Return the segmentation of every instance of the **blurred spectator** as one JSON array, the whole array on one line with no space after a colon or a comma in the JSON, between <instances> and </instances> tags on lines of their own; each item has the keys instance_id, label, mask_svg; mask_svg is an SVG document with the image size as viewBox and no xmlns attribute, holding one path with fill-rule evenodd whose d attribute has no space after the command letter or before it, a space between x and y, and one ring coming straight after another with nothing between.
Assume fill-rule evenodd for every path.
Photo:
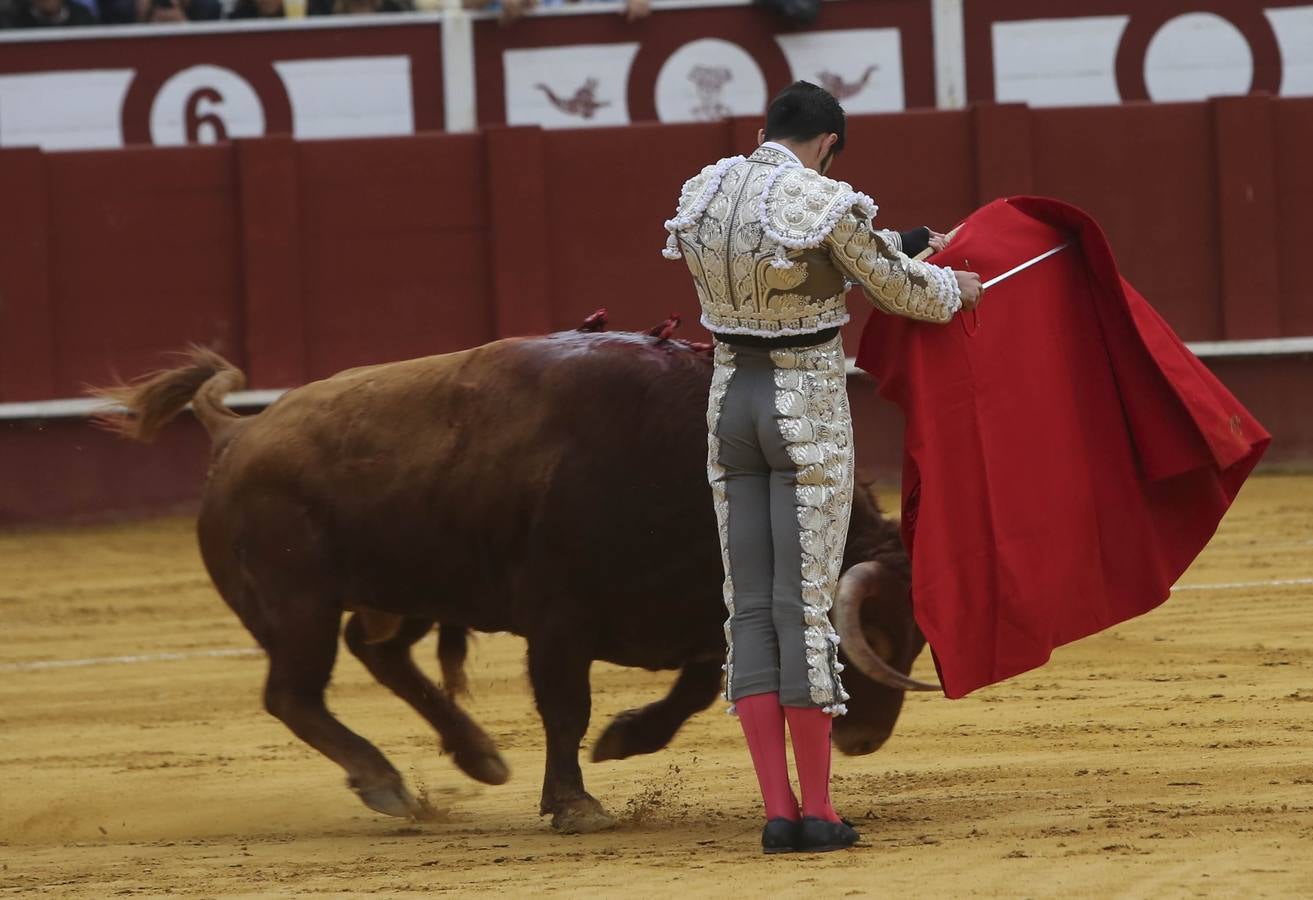
<instances>
[{"instance_id":1,"label":"blurred spectator","mask_svg":"<svg viewBox=\"0 0 1313 900\"><path fill-rule=\"evenodd\" d=\"M226 18L231 19L272 18L285 18L285 13L282 0L239 0Z\"/></svg>"},{"instance_id":2,"label":"blurred spectator","mask_svg":"<svg viewBox=\"0 0 1313 900\"><path fill-rule=\"evenodd\" d=\"M821 0L756 0L757 3L792 21L807 24L813 23L819 14L821 6Z\"/></svg>"},{"instance_id":3,"label":"blurred spectator","mask_svg":"<svg viewBox=\"0 0 1313 900\"><path fill-rule=\"evenodd\" d=\"M400 0L335 0L332 9L333 14L341 15L397 12L408 11L413 8L409 3L404 3Z\"/></svg>"},{"instance_id":4,"label":"blurred spectator","mask_svg":"<svg viewBox=\"0 0 1313 900\"><path fill-rule=\"evenodd\" d=\"M189 21L198 21L215 20L222 18L222 11L218 0L135 0L136 10L136 21L144 23L177 23Z\"/></svg>"},{"instance_id":5,"label":"blurred spectator","mask_svg":"<svg viewBox=\"0 0 1313 900\"><path fill-rule=\"evenodd\" d=\"M126 24L138 22L138 15L137 0L98 0L98 10L100 21L105 24Z\"/></svg>"},{"instance_id":6,"label":"blurred spectator","mask_svg":"<svg viewBox=\"0 0 1313 900\"><path fill-rule=\"evenodd\" d=\"M71 0L17 0L12 7L6 24L13 27L47 27L93 25L98 22L97 16L86 6Z\"/></svg>"},{"instance_id":7,"label":"blurred spectator","mask_svg":"<svg viewBox=\"0 0 1313 900\"><path fill-rule=\"evenodd\" d=\"M503 24L513 22L527 12L537 7L548 7L574 5L580 2L590 2L590 0L462 0L465 9L482 10L500 10ZM625 0L625 14L628 21L633 22L650 14L650 0Z\"/></svg>"}]
</instances>

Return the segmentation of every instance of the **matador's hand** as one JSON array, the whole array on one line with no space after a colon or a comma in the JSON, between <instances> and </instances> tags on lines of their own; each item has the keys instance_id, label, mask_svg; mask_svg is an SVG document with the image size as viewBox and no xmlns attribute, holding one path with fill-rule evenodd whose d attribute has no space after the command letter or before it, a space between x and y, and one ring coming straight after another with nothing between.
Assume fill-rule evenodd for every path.
<instances>
[{"instance_id":1,"label":"matador's hand","mask_svg":"<svg viewBox=\"0 0 1313 900\"><path fill-rule=\"evenodd\" d=\"M973 272L954 270L954 274L958 282L963 310L968 311L975 309L979 302L983 290L979 275Z\"/></svg>"},{"instance_id":2,"label":"matador's hand","mask_svg":"<svg viewBox=\"0 0 1313 900\"><path fill-rule=\"evenodd\" d=\"M948 235L937 232L932 229L928 229L930 234L929 245L935 253L942 252L948 245L950 238Z\"/></svg>"}]
</instances>

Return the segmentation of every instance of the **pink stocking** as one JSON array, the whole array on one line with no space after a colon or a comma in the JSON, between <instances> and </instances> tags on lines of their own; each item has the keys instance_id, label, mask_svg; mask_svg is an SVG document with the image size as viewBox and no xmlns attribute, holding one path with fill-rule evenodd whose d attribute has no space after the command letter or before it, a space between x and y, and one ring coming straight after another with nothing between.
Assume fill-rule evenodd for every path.
<instances>
[{"instance_id":1,"label":"pink stocking","mask_svg":"<svg viewBox=\"0 0 1313 900\"><path fill-rule=\"evenodd\" d=\"M797 801L790 784L785 745L785 718L776 692L753 695L736 700L735 706L751 756L764 802L766 819L782 818L797 821L799 817Z\"/></svg>"},{"instance_id":2,"label":"pink stocking","mask_svg":"<svg viewBox=\"0 0 1313 900\"><path fill-rule=\"evenodd\" d=\"M817 707L785 707L784 712L787 719L793 748L795 765L803 798L803 815L834 822L841 821L831 804L829 793L831 758L831 735L832 717Z\"/></svg>"}]
</instances>

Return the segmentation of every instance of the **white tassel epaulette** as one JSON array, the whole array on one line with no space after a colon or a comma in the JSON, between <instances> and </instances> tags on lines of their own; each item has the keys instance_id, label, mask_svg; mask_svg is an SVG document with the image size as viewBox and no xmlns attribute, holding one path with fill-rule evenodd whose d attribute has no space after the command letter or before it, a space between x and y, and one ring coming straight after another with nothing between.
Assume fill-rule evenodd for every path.
<instances>
[{"instance_id":1,"label":"white tassel epaulette","mask_svg":"<svg viewBox=\"0 0 1313 900\"><path fill-rule=\"evenodd\" d=\"M788 251L811 249L821 245L843 215L854 209L873 221L879 210L871 197L854 190L846 182L836 182L810 171L799 177L800 164L790 161L777 166L768 176L757 206L758 216L765 236L776 245L775 256L770 265L778 269L790 269L794 264L788 257ZM780 190L794 198L788 205L801 208L806 214L801 217L806 224L799 228L772 214L772 207L783 202L776 194L776 182L782 177L791 178Z\"/></svg>"},{"instance_id":2,"label":"white tassel epaulette","mask_svg":"<svg viewBox=\"0 0 1313 900\"><path fill-rule=\"evenodd\" d=\"M734 166L745 161L745 157L740 155L723 159L703 172L705 179L696 197L684 206L682 194L680 205L677 209L675 217L666 221L663 226L670 233L662 253L663 257L670 260L682 258L678 243L678 234L695 226L716 194L725 173Z\"/></svg>"},{"instance_id":3,"label":"white tassel epaulette","mask_svg":"<svg viewBox=\"0 0 1313 900\"><path fill-rule=\"evenodd\" d=\"M678 241L673 231L668 237L665 248L662 251L662 256L669 260L674 260L682 258L682 254L678 246Z\"/></svg>"}]
</instances>

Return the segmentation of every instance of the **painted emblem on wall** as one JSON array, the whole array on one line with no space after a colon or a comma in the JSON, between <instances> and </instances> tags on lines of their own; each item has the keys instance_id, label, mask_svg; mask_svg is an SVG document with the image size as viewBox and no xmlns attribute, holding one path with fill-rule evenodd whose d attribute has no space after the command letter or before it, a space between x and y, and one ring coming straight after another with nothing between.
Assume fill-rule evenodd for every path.
<instances>
[{"instance_id":1,"label":"painted emblem on wall","mask_svg":"<svg viewBox=\"0 0 1313 900\"><path fill-rule=\"evenodd\" d=\"M689 111L693 118L701 120L714 121L731 115L731 108L721 101L723 87L733 80L733 73L728 67L720 66L696 65L690 71L687 78L694 83L697 93L698 103Z\"/></svg>"},{"instance_id":2,"label":"painted emblem on wall","mask_svg":"<svg viewBox=\"0 0 1313 900\"><path fill-rule=\"evenodd\" d=\"M513 125L539 125L545 127L611 126L625 124L629 119L624 87L638 44L625 43L512 49L502 53L506 123Z\"/></svg>"},{"instance_id":3,"label":"painted emblem on wall","mask_svg":"<svg viewBox=\"0 0 1313 900\"><path fill-rule=\"evenodd\" d=\"M807 79L823 87L843 102L845 110L851 114L894 112L906 108L903 74L902 35L897 28L868 28L825 32L808 32L780 35L777 40L796 77Z\"/></svg>"},{"instance_id":4,"label":"painted emblem on wall","mask_svg":"<svg viewBox=\"0 0 1313 900\"><path fill-rule=\"evenodd\" d=\"M603 101L596 99L599 82L597 78L589 77L570 97L558 96L549 85L539 82L534 87L543 92L552 105L566 115L577 116L584 119L592 119L599 109L610 105L610 101Z\"/></svg>"},{"instance_id":5,"label":"painted emblem on wall","mask_svg":"<svg viewBox=\"0 0 1313 900\"><path fill-rule=\"evenodd\" d=\"M880 68L875 65L869 65L858 80L849 83L840 74L827 70L820 71L817 76L817 83L838 99L842 101L859 94L868 84L873 74Z\"/></svg>"},{"instance_id":6,"label":"painted emblem on wall","mask_svg":"<svg viewBox=\"0 0 1313 900\"><path fill-rule=\"evenodd\" d=\"M528 46L490 22L475 31L480 77L493 84L488 92L479 84L478 105L482 121L560 127L581 127L625 124L631 121L700 122L763 114L771 92L797 79L810 80L834 92L852 114L899 111L908 106L904 88L903 29L895 26L835 28L774 33L725 25L736 16L757 23L755 12L726 9L697 15L720 23L711 28L680 27L677 12L656 16L646 25L623 32L639 39L620 43L605 42L614 29L608 17L605 31L597 26L601 16L579 15L552 20L554 45ZM927 57L911 62L919 77L916 100L923 106L934 93ZM563 43L566 22L579 25L580 41L572 44ZM502 77L500 86L486 72L499 59Z\"/></svg>"},{"instance_id":7,"label":"painted emblem on wall","mask_svg":"<svg viewBox=\"0 0 1313 900\"><path fill-rule=\"evenodd\" d=\"M655 103L658 119L668 122L717 120L736 115L757 115L765 108L767 97L766 80L756 60L740 45L718 38L702 38L684 44L670 54L658 72L655 85Z\"/></svg>"}]
</instances>

